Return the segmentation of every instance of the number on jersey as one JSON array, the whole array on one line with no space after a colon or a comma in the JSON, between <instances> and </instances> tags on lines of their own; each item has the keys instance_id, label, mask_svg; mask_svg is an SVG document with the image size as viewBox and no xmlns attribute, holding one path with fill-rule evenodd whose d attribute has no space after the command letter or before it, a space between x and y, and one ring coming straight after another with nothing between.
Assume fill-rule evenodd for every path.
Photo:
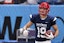
<instances>
[{"instance_id":1,"label":"number on jersey","mask_svg":"<svg viewBox=\"0 0 64 43\"><path fill-rule=\"evenodd\" d=\"M42 38L46 37L41 34L44 34L46 33L46 28L44 27L40 27L42 28L37 27L38 32L37 37L40 38L41 37Z\"/></svg>"}]
</instances>

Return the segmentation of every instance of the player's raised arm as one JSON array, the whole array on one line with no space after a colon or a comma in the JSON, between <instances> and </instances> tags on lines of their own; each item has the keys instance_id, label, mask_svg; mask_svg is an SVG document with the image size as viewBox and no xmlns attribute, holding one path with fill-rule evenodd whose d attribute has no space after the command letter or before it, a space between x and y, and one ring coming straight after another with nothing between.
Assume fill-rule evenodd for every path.
<instances>
[{"instance_id":1,"label":"player's raised arm","mask_svg":"<svg viewBox=\"0 0 64 43\"><path fill-rule=\"evenodd\" d=\"M20 30L22 30L21 34L22 33L26 30L27 32L27 29L35 22L34 18L35 20L35 17L31 15L30 16L30 21L23 27L24 28Z\"/></svg>"},{"instance_id":2,"label":"player's raised arm","mask_svg":"<svg viewBox=\"0 0 64 43\"><path fill-rule=\"evenodd\" d=\"M25 30L27 30L33 23L30 21L22 28Z\"/></svg>"},{"instance_id":3,"label":"player's raised arm","mask_svg":"<svg viewBox=\"0 0 64 43\"><path fill-rule=\"evenodd\" d=\"M20 30L21 32L24 36L28 36L28 30L27 30L33 23L30 21Z\"/></svg>"}]
</instances>

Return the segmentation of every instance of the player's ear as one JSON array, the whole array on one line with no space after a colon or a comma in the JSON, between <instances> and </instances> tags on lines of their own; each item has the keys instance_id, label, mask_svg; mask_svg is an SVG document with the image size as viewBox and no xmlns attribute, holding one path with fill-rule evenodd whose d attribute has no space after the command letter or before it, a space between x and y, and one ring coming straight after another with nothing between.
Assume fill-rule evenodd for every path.
<instances>
[{"instance_id":1,"label":"player's ear","mask_svg":"<svg viewBox=\"0 0 64 43\"><path fill-rule=\"evenodd\" d=\"M48 13L50 10L51 9L48 9Z\"/></svg>"}]
</instances>

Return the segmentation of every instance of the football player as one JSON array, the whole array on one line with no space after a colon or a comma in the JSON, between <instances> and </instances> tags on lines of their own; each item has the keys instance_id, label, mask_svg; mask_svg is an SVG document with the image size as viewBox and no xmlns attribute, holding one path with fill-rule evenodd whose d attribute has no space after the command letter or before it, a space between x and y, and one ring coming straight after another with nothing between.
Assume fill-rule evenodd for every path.
<instances>
[{"instance_id":1,"label":"football player","mask_svg":"<svg viewBox=\"0 0 64 43\"><path fill-rule=\"evenodd\" d=\"M39 6L39 14L34 15L30 15L30 20L23 28L23 30L27 30L27 28L29 28L33 23L35 25L35 29L36 33L35 38L36 36L35 40L35 43L51 43L51 39L53 39L57 36L59 31L58 32L58 28L56 24L56 17L51 17L53 16L48 15L50 9L50 5L46 2L42 2ZM55 32L54 36L52 33L51 31L49 36L47 33L45 36L46 31L50 30L51 26L52 26ZM47 36L46 37L46 35L47 35Z\"/></svg>"}]
</instances>

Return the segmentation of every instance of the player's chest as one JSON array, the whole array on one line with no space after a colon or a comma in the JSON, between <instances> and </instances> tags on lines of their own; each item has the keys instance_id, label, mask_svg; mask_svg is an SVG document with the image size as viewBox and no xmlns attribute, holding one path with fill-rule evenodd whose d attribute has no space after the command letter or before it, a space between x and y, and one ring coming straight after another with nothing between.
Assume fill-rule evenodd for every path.
<instances>
[{"instance_id":1,"label":"player's chest","mask_svg":"<svg viewBox=\"0 0 64 43\"><path fill-rule=\"evenodd\" d=\"M47 27L51 25L51 24L50 20L39 20L41 19L35 21L35 25L38 27Z\"/></svg>"},{"instance_id":2,"label":"player's chest","mask_svg":"<svg viewBox=\"0 0 64 43\"><path fill-rule=\"evenodd\" d=\"M35 24L37 25L40 24L38 25L43 25L47 24L47 25L51 24L50 20L35 20Z\"/></svg>"}]
</instances>

